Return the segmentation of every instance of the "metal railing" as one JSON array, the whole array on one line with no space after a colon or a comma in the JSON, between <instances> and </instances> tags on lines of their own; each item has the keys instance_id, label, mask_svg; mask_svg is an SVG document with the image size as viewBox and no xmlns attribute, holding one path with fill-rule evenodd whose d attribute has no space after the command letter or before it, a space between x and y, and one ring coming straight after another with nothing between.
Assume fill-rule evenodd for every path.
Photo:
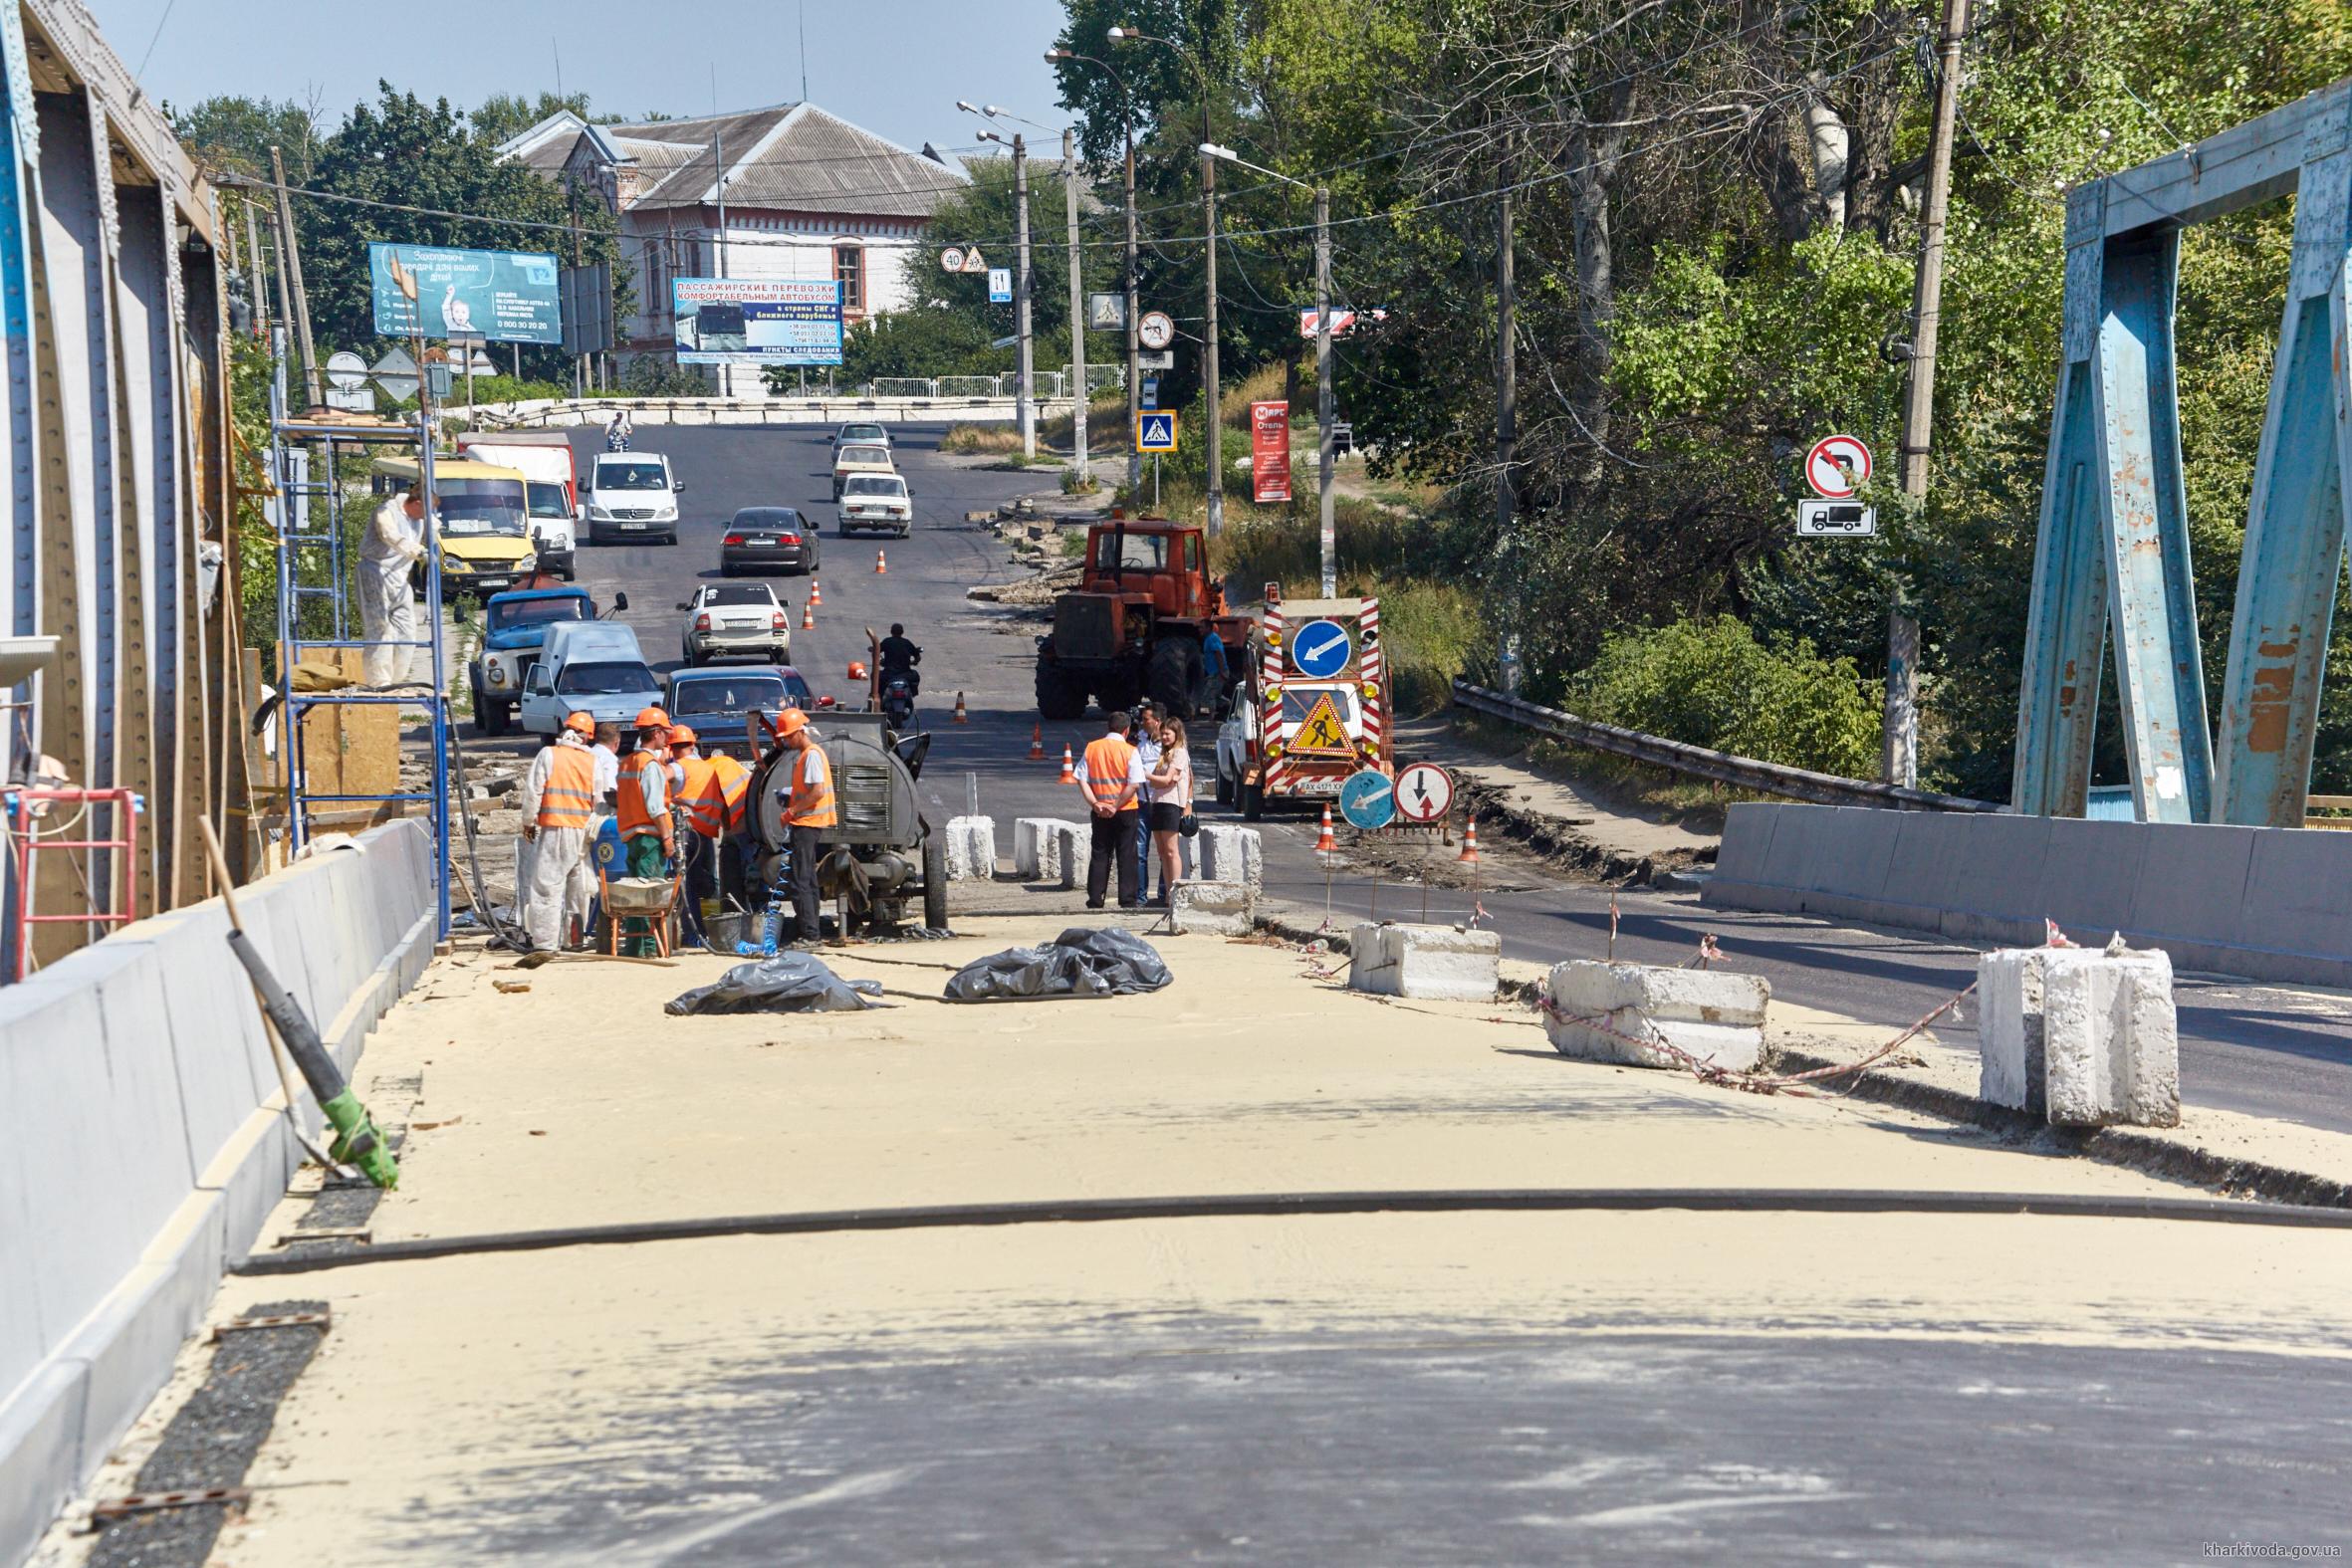
<instances>
[{"instance_id":1,"label":"metal railing","mask_svg":"<svg viewBox=\"0 0 2352 1568\"><path fill-rule=\"evenodd\" d=\"M1458 679L1453 684L1454 706L1469 708L1582 746L1752 791L1820 803L1918 810L1999 812L2001 804L1926 790L1855 780L1756 760L1604 724L1505 695Z\"/></svg>"}]
</instances>

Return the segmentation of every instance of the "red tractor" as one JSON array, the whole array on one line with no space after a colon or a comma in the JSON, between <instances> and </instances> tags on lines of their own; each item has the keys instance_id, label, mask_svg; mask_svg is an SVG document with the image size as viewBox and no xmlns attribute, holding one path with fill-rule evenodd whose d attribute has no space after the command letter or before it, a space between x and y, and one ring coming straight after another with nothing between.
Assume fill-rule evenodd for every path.
<instances>
[{"instance_id":1,"label":"red tractor","mask_svg":"<svg viewBox=\"0 0 2352 1568\"><path fill-rule=\"evenodd\" d=\"M1057 599L1054 633L1038 639L1036 693L1042 717L1062 722L1082 717L1090 697L1107 710L1130 708L1141 696L1156 700L1179 718L1214 708L1219 694L1208 679L1202 641L1214 629L1226 650L1227 683L1250 651L1250 617L1226 614L1222 588L1208 577L1203 530L1158 519L1116 519L1090 526L1080 585Z\"/></svg>"}]
</instances>

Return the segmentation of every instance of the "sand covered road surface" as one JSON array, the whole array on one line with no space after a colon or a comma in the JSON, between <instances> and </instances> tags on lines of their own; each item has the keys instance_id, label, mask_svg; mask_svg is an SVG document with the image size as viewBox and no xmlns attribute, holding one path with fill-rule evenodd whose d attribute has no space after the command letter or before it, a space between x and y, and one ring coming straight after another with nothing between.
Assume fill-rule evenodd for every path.
<instances>
[{"instance_id":1,"label":"sand covered road surface","mask_svg":"<svg viewBox=\"0 0 2352 1568\"><path fill-rule=\"evenodd\" d=\"M220 1538L215 1564L690 1563L1545 1561L1645 1553L1768 1560L1841 1539L1897 1559L2142 1561L2174 1541L2348 1524L2352 1454L2339 1429L2352 1384L2352 1232L2129 1220L1769 1211L1221 1218L672 1241L387 1263L226 1282L217 1316L298 1294L330 1302L336 1322L253 1468L254 1506ZM1060 928L1053 917L963 919L959 938L827 954L842 975L882 981L892 1007L864 1013L667 1019L659 1004L725 966L551 965L512 995L503 957L444 959L371 1040L360 1078L422 1079L400 1187L370 1222L376 1239L784 1211L1180 1194L1512 1187L1837 1188L2180 1196L2191 1190L1856 1102L1742 1095L1664 1074L1560 1060L1523 1008L1374 1001L1338 990L1332 957L1204 936L1160 941L1176 984L1112 1002L950 1007L935 999L954 965Z\"/></svg>"}]
</instances>

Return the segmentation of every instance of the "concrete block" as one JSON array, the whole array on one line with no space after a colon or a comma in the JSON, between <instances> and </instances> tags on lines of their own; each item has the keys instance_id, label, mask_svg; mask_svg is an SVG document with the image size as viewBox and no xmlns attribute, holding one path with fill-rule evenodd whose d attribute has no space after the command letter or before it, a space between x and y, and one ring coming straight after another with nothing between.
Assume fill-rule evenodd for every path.
<instances>
[{"instance_id":1,"label":"concrete block","mask_svg":"<svg viewBox=\"0 0 2352 1568\"><path fill-rule=\"evenodd\" d=\"M2276 953L2309 954L2339 959L2345 952L2341 935L2352 930L2352 832L2291 829L2259 833L2254 845L2238 931L2242 944Z\"/></svg>"},{"instance_id":2,"label":"concrete block","mask_svg":"<svg viewBox=\"0 0 2352 1568\"><path fill-rule=\"evenodd\" d=\"M77 1462L82 1449L82 1416L89 1368L83 1363L59 1361L49 1364L0 1399L0 1563L25 1562L82 1479Z\"/></svg>"},{"instance_id":3,"label":"concrete block","mask_svg":"<svg viewBox=\"0 0 2352 1568\"><path fill-rule=\"evenodd\" d=\"M2276 830L2215 824L2139 823L2148 841L2128 918L2102 923L2132 935L2136 939L2236 945L2242 909L2267 895L2264 889L2248 890L2255 843Z\"/></svg>"},{"instance_id":4,"label":"concrete block","mask_svg":"<svg viewBox=\"0 0 2352 1568\"><path fill-rule=\"evenodd\" d=\"M1751 1071L1762 1061L1764 1023L1769 997L1768 983L1755 975L1594 961L1573 961L1554 966L1547 980L1545 1029L1553 1047L1565 1056L1638 1065L1679 1068L1686 1064L1669 1052L1636 1041L1661 1040L1692 1056L1726 1070Z\"/></svg>"},{"instance_id":5,"label":"concrete block","mask_svg":"<svg viewBox=\"0 0 2352 1568\"><path fill-rule=\"evenodd\" d=\"M1017 877L1026 882L1054 882L1065 887L1072 885L1067 862L1069 844L1074 836L1082 847L1087 841L1085 830L1076 824L1054 818L1023 817L1015 820L1014 858Z\"/></svg>"},{"instance_id":6,"label":"concrete block","mask_svg":"<svg viewBox=\"0 0 2352 1568\"><path fill-rule=\"evenodd\" d=\"M1980 1097L1988 1103L2022 1110L2038 1118L2046 1115L2043 1021L2043 960L2048 953L2069 951L2044 948L2002 949L1981 955L1978 968Z\"/></svg>"},{"instance_id":7,"label":"concrete block","mask_svg":"<svg viewBox=\"0 0 2352 1568\"><path fill-rule=\"evenodd\" d=\"M1246 888L1237 883L1213 881L1181 882L1174 891L1171 925L1179 934L1246 935L1254 929L1254 901Z\"/></svg>"},{"instance_id":8,"label":"concrete block","mask_svg":"<svg viewBox=\"0 0 2352 1568\"><path fill-rule=\"evenodd\" d=\"M1717 863L1717 874L1727 882L1765 883L1771 845L1780 813L1788 808L1776 804L1741 802L1729 806Z\"/></svg>"},{"instance_id":9,"label":"concrete block","mask_svg":"<svg viewBox=\"0 0 2352 1568\"><path fill-rule=\"evenodd\" d=\"M975 880L992 881L996 872L997 853L993 817L966 815L950 818L946 828L946 855L947 875L950 881Z\"/></svg>"},{"instance_id":10,"label":"concrete block","mask_svg":"<svg viewBox=\"0 0 2352 1568\"><path fill-rule=\"evenodd\" d=\"M1350 988L1372 994L1431 1000L1493 1002L1499 991L1500 934L1482 930L1462 931L1451 926L1357 923L1351 933Z\"/></svg>"},{"instance_id":11,"label":"concrete block","mask_svg":"<svg viewBox=\"0 0 2352 1568\"><path fill-rule=\"evenodd\" d=\"M1261 830L1253 828L1204 825L1194 842L1198 847L1200 874L1204 879L1240 883L1254 896L1263 896L1263 847Z\"/></svg>"},{"instance_id":12,"label":"concrete block","mask_svg":"<svg viewBox=\"0 0 2352 1568\"><path fill-rule=\"evenodd\" d=\"M2044 961L2043 992L2048 1120L2054 1125L2077 1126L2129 1125L2174 1126L2179 1122L2178 1041L2170 960L2163 952L2060 950Z\"/></svg>"}]
</instances>

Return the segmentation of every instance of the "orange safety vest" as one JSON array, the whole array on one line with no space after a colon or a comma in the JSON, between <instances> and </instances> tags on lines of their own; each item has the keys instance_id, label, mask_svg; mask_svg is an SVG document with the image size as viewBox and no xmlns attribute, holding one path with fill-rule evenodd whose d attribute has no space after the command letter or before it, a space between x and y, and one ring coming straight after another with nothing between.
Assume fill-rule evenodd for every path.
<instances>
[{"instance_id":1,"label":"orange safety vest","mask_svg":"<svg viewBox=\"0 0 2352 1568\"><path fill-rule=\"evenodd\" d=\"M1135 804L1129 777L1135 753L1128 743L1115 735L1106 735L1086 746L1084 757L1088 791L1095 799L1101 799L1106 785L1114 784L1118 790L1116 809L1123 810Z\"/></svg>"},{"instance_id":2,"label":"orange safety vest","mask_svg":"<svg viewBox=\"0 0 2352 1568\"><path fill-rule=\"evenodd\" d=\"M647 806L646 779L648 775L666 784L667 763L659 753L640 750L622 760L616 790L618 831L625 838L661 833L660 823Z\"/></svg>"},{"instance_id":3,"label":"orange safety vest","mask_svg":"<svg viewBox=\"0 0 2352 1568\"><path fill-rule=\"evenodd\" d=\"M586 828L592 818L594 763L586 747L554 746L550 775L542 790L537 810L537 825L543 828Z\"/></svg>"},{"instance_id":4,"label":"orange safety vest","mask_svg":"<svg viewBox=\"0 0 2352 1568\"><path fill-rule=\"evenodd\" d=\"M836 824L835 801L828 759L820 746L812 745L805 751L793 754L789 762L792 783L786 812L787 825L797 827L830 827ZM819 762L820 781L815 784L807 783L804 774L811 756Z\"/></svg>"},{"instance_id":5,"label":"orange safety vest","mask_svg":"<svg viewBox=\"0 0 2352 1568\"><path fill-rule=\"evenodd\" d=\"M672 763L673 789L670 799L672 805L686 807L690 813L690 826L698 820L701 798L711 779L713 767L712 759L699 756Z\"/></svg>"},{"instance_id":6,"label":"orange safety vest","mask_svg":"<svg viewBox=\"0 0 2352 1568\"><path fill-rule=\"evenodd\" d=\"M744 804L751 776L749 770L730 756L722 754L709 760L710 772L703 786L692 800L690 823L693 830L705 837L717 838L723 825L727 832L740 834L744 827Z\"/></svg>"}]
</instances>

